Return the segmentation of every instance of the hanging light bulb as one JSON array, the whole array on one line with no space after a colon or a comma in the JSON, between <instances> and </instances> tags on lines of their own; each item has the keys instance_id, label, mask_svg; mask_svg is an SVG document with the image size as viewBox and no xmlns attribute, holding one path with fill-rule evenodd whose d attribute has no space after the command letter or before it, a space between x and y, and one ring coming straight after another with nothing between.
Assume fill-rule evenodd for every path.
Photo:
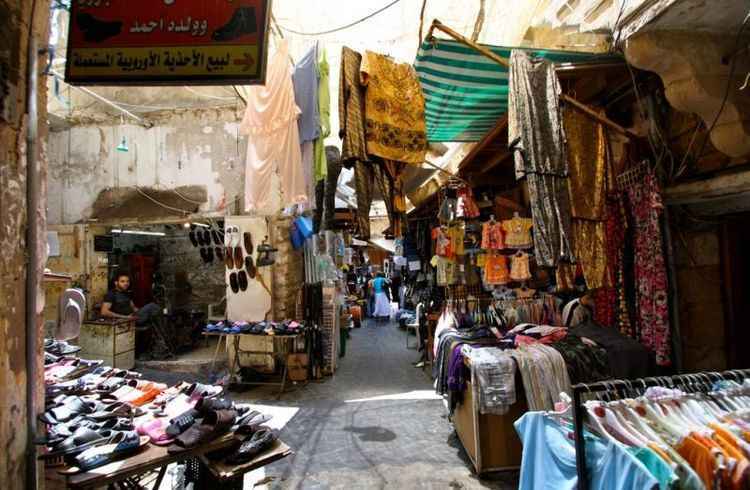
<instances>
[{"instance_id":1,"label":"hanging light bulb","mask_svg":"<svg viewBox=\"0 0 750 490\"><path fill-rule=\"evenodd\" d=\"M125 136L124 135L121 142L116 148L116 150L122 152L128 152L129 150Z\"/></svg>"}]
</instances>

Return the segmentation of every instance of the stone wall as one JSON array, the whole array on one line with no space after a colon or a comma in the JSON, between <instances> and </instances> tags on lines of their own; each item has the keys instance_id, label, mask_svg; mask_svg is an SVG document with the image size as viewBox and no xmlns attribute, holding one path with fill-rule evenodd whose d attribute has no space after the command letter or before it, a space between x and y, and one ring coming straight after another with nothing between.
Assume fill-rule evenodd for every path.
<instances>
[{"instance_id":1,"label":"stone wall","mask_svg":"<svg viewBox=\"0 0 750 490\"><path fill-rule=\"evenodd\" d=\"M17 0L0 0L0 278L0 386L3 391L0 403L0 489L19 489L27 487L27 470L25 457L28 446L26 386L28 382L25 349L26 312L24 295L27 271L27 255L45 256L44 240L36 250L30 250L25 239L27 228L26 181L27 163L27 57L30 32L39 47L46 47L49 2L44 0L33 2ZM47 134L46 117L46 82L40 73L37 102L38 108L39 152L38 159L39 175L42 182L39 208L32 211L42 219L38 232L44 237L44 209L46 197L46 148L44 144ZM40 302L36 325L31 326L40 332L39 354L36 358L39 376L33 381L37 387L37 407L43 404L43 390L41 344L43 294L39 291ZM46 62L46 57L40 56L40 72ZM42 270L37 270L37 274L41 278ZM32 4L37 7L32 15Z\"/></svg>"},{"instance_id":2,"label":"stone wall","mask_svg":"<svg viewBox=\"0 0 750 490\"><path fill-rule=\"evenodd\" d=\"M720 242L717 228L712 226L698 228L683 226L672 230L677 274L677 284L679 299L679 317L683 355L683 368L686 372L702 370L723 370L727 367L725 322L721 265Z\"/></svg>"}]
</instances>

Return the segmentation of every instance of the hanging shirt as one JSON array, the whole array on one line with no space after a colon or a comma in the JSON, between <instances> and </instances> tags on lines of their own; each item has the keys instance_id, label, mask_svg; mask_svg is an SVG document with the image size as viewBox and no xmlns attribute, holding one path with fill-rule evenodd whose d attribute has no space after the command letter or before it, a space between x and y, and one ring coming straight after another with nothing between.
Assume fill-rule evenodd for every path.
<instances>
[{"instance_id":1,"label":"hanging shirt","mask_svg":"<svg viewBox=\"0 0 750 490\"><path fill-rule=\"evenodd\" d=\"M320 117L318 103L318 97L319 79L317 67L318 50L316 45L307 52L296 64L292 78L294 87L295 100L301 111L298 121L300 140L302 143L316 139L320 134Z\"/></svg>"},{"instance_id":2,"label":"hanging shirt","mask_svg":"<svg viewBox=\"0 0 750 490\"><path fill-rule=\"evenodd\" d=\"M501 285L506 284L510 281L507 258L505 256L498 254L486 254L484 269L484 279L486 284L491 285Z\"/></svg>"},{"instance_id":3,"label":"hanging shirt","mask_svg":"<svg viewBox=\"0 0 750 490\"><path fill-rule=\"evenodd\" d=\"M366 140L368 153L385 159L418 164L423 163L426 156L427 144L423 94L413 66L406 63L396 63L388 57L366 50L360 69L362 85L366 86L365 103Z\"/></svg>"},{"instance_id":4,"label":"hanging shirt","mask_svg":"<svg viewBox=\"0 0 750 490\"><path fill-rule=\"evenodd\" d=\"M543 412L527 412L513 424L521 439L523 450L519 486L519 490L573 490L577 488L576 453L573 440L569 436L570 431L562 427ZM647 490L658 489L659 483L642 463L629 454L621 445L604 441L596 437L586 435L586 451L587 467L590 480L589 487L593 489L622 490L640 489Z\"/></svg>"},{"instance_id":5,"label":"hanging shirt","mask_svg":"<svg viewBox=\"0 0 750 490\"><path fill-rule=\"evenodd\" d=\"M512 280L521 282L531 279L531 276L529 264L529 254L519 252L511 257L511 266L510 277Z\"/></svg>"},{"instance_id":6,"label":"hanging shirt","mask_svg":"<svg viewBox=\"0 0 750 490\"><path fill-rule=\"evenodd\" d=\"M268 61L266 84L252 86L248 89L247 106L240 128L241 133L249 135L246 160L245 183L245 210L250 211L266 208L270 203L268 198L274 194L271 185L273 174L278 172L284 203L304 202L307 198L301 161L302 159L297 121L300 111L295 101L288 56L288 46L286 42L280 42L276 52Z\"/></svg>"},{"instance_id":7,"label":"hanging shirt","mask_svg":"<svg viewBox=\"0 0 750 490\"><path fill-rule=\"evenodd\" d=\"M514 217L513 219L502 221L502 228L505 233L505 247L510 248L525 249L534 246L530 232L533 226L532 220L528 218Z\"/></svg>"},{"instance_id":8,"label":"hanging shirt","mask_svg":"<svg viewBox=\"0 0 750 490\"><path fill-rule=\"evenodd\" d=\"M319 136L314 142L314 180L317 182L323 179L327 176L327 158L325 150L325 139L329 136L331 131L330 122L330 100L329 77L329 66L325 49L319 49L320 55L317 68L319 76L318 91L318 110L320 118L320 132Z\"/></svg>"},{"instance_id":9,"label":"hanging shirt","mask_svg":"<svg viewBox=\"0 0 750 490\"><path fill-rule=\"evenodd\" d=\"M504 234L502 225L498 222L490 222L483 223L482 230L482 237L481 248L486 249L504 249L505 247Z\"/></svg>"},{"instance_id":10,"label":"hanging shirt","mask_svg":"<svg viewBox=\"0 0 750 490\"><path fill-rule=\"evenodd\" d=\"M347 47L342 47L339 89L339 122L340 126L339 135L342 139L341 160L345 167L350 168L358 161L368 161L365 138L364 121L364 89L360 81L360 72L362 57L359 53Z\"/></svg>"}]
</instances>

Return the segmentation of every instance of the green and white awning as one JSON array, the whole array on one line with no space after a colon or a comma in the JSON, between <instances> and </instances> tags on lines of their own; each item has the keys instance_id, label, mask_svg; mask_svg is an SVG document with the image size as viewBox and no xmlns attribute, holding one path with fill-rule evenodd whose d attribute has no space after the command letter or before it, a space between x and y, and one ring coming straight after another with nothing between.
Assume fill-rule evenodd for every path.
<instances>
[{"instance_id":1,"label":"green and white awning","mask_svg":"<svg viewBox=\"0 0 750 490\"><path fill-rule=\"evenodd\" d=\"M428 140L432 142L463 141L478 141L492 128L501 116L507 112L508 86L508 68L490 59L472 48L453 40L436 39L423 43L418 53L415 66L425 98L425 112ZM561 51L527 49L532 55L550 60L554 63L586 63L594 61L600 62L603 58L614 59L609 55ZM509 59L511 50L519 48L490 46L483 46L503 58Z\"/></svg>"}]
</instances>

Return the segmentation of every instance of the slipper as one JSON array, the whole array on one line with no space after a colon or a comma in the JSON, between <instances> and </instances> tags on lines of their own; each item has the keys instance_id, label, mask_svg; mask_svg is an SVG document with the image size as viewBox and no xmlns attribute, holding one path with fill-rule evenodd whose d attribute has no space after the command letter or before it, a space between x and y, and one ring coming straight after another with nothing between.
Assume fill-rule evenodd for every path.
<instances>
[{"instance_id":1,"label":"slipper","mask_svg":"<svg viewBox=\"0 0 750 490\"><path fill-rule=\"evenodd\" d=\"M214 251L215 255L218 261L224 261L224 249L219 246L215 246Z\"/></svg>"},{"instance_id":2,"label":"slipper","mask_svg":"<svg viewBox=\"0 0 750 490\"><path fill-rule=\"evenodd\" d=\"M211 398L219 395L223 392L223 388L219 386L200 384L202 383L194 383L187 387L185 393L193 398L197 401L200 397Z\"/></svg>"},{"instance_id":3,"label":"slipper","mask_svg":"<svg viewBox=\"0 0 750 490\"><path fill-rule=\"evenodd\" d=\"M130 401L131 404L139 407L147 404L156 398L166 387L165 385L155 384L143 391L141 396Z\"/></svg>"},{"instance_id":4,"label":"slipper","mask_svg":"<svg viewBox=\"0 0 750 490\"><path fill-rule=\"evenodd\" d=\"M211 230L211 234L215 245L220 245L222 242L219 232L216 230Z\"/></svg>"},{"instance_id":5,"label":"slipper","mask_svg":"<svg viewBox=\"0 0 750 490\"><path fill-rule=\"evenodd\" d=\"M165 432L167 436L174 438L180 435L195 423L195 417L197 414L196 410L190 409L184 413L170 420L170 424L166 427Z\"/></svg>"},{"instance_id":6,"label":"slipper","mask_svg":"<svg viewBox=\"0 0 750 490\"><path fill-rule=\"evenodd\" d=\"M224 253L224 262L227 269L233 269L234 265L232 250L230 247L226 247Z\"/></svg>"},{"instance_id":7,"label":"slipper","mask_svg":"<svg viewBox=\"0 0 750 490\"><path fill-rule=\"evenodd\" d=\"M233 293L237 294L239 291L239 285L237 275L234 271L229 276L230 282L230 286Z\"/></svg>"},{"instance_id":8,"label":"slipper","mask_svg":"<svg viewBox=\"0 0 750 490\"><path fill-rule=\"evenodd\" d=\"M244 232L243 235L243 239L244 243L245 251L248 254L252 254L254 250L252 235L250 232Z\"/></svg>"},{"instance_id":9,"label":"slipper","mask_svg":"<svg viewBox=\"0 0 750 490\"><path fill-rule=\"evenodd\" d=\"M172 454L181 452L196 447L201 444L213 440L229 431L236 417L236 410L219 410L207 412L201 423L196 422L188 429L175 439L174 443L168 447L168 453Z\"/></svg>"},{"instance_id":10,"label":"slipper","mask_svg":"<svg viewBox=\"0 0 750 490\"><path fill-rule=\"evenodd\" d=\"M245 257L245 268L249 277L254 279L255 278L257 273L257 269L254 263L253 259L251 255L249 255Z\"/></svg>"},{"instance_id":11,"label":"slipper","mask_svg":"<svg viewBox=\"0 0 750 490\"><path fill-rule=\"evenodd\" d=\"M135 409L128 404L122 401L119 401L106 406L102 410L86 415L86 417L92 420L102 422L114 418L130 418L139 416L143 414L143 412Z\"/></svg>"},{"instance_id":12,"label":"slipper","mask_svg":"<svg viewBox=\"0 0 750 490\"><path fill-rule=\"evenodd\" d=\"M189 234L189 238L193 246L194 247L198 247L198 242L195 235L194 231L190 231Z\"/></svg>"},{"instance_id":13,"label":"slipper","mask_svg":"<svg viewBox=\"0 0 750 490\"><path fill-rule=\"evenodd\" d=\"M207 247L206 250L206 259L208 264L209 264L213 263L214 257L213 247Z\"/></svg>"},{"instance_id":14,"label":"slipper","mask_svg":"<svg viewBox=\"0 0 750 490\"><path fill-rule=\"evenodd\" d=\"M96 403L91 401L85 401L82 397L75 396L69 398L61 405L53 408L45 412L39 416L39 420L47 424L52 425L62 422L66 422L78 415L90 413L96 408Z\"/></svg>"},{"instance_id":15,"label":"slipper","mask_svg":"<svg viewBox=\"0 0 750 490\"><path fill-rule=\"evenodd\" d=\"M243 257L242 248L240 247L235 247L233 251L234 265L236 269L242 269L243 265Z\"/></svg>"},{"instance_id":16,"label":"slipper","mask_svg":"<svg viewBox=\"0 0 750 490\"><path fill-rule=\"evenodd\" d=\"M235 226L232 226L231 229L232 240L230 246L234 248L238 247L240 243L240 232L239 227Z\"/></svg>"},{"instance_id":17,"label":"slipper","mask_svg":"<svg viewBox=\"0 0 750 490\"><path fill-rule=\"evenodd\" d=\"M65 455L72 455L83 451L97 444L106 441L106 438L97 431L86 427L81 427L70 436L55 446L53 450L44 455L45 459L57 457Z\"/></svg>"},{"instance_id":18,"label":"slipper","mask_svg":"<svg viewBox=\"0 0 750 490\"><path fill-rule=\"evenodd\" d=\"M204 245L211 245L212 241L211 233L210 230L207 229L203 231Z\"/></svg>"},{"instance_id":19,"label":"slipper","mask_svg":"<svg viewBox=\"0 0 750 490\"><path fill-rule=\"evenodd\" d=\"M244 464L270 448L278 439L278 435L270 429L264 429L259 430L245 440L236 452L226 459L226 462L230 464Z\"/></svg>"},{"instance_id":20,"label":"slipper","mask_svg":"<svg viewBox=\"0 0 750 490\"><path fill-rule=\"evenodd\" d=\"M248 286L248 278L246 273L243 269L238 272L238 284L241 291L246 291ZM239 327L238 329L238 334L239 332Z\"/></svg>"},{"instance_id":21,"label":"slipper","mask_svg":"<svg viewBox=\"0 0 750 490\"><path fill-rule=\"evenodd\" d=\"M224 234L224 246L228 248L232 247L232 242L233 238L232 234L231 227L226 227Z\"/></svg>"},{"instance_id":22,"label":"slipper","mask_svg":"<svg viewBox=\"0 0 750 490\"><path fill-rule=\"evenodd\" d=\"M162 419L153 419L139 426L137 429L138 434L147 436L150 438L150 442L157 445L167 445L172 443L175 439L166 434L167 422Z\"/></svg>"},{"instance_id":23,"label":"slipper","mask_svg":"<svg viewBox=\"0 0 750 490\"><path fill-rule=\"evenodd\" d=\"M76 457L77 466L79 471L87 471L129 455L146 445L149 441L148 436L140 436L134 431L116 433L104 444L87 449Z\"/></svg>"}]
</instances>

